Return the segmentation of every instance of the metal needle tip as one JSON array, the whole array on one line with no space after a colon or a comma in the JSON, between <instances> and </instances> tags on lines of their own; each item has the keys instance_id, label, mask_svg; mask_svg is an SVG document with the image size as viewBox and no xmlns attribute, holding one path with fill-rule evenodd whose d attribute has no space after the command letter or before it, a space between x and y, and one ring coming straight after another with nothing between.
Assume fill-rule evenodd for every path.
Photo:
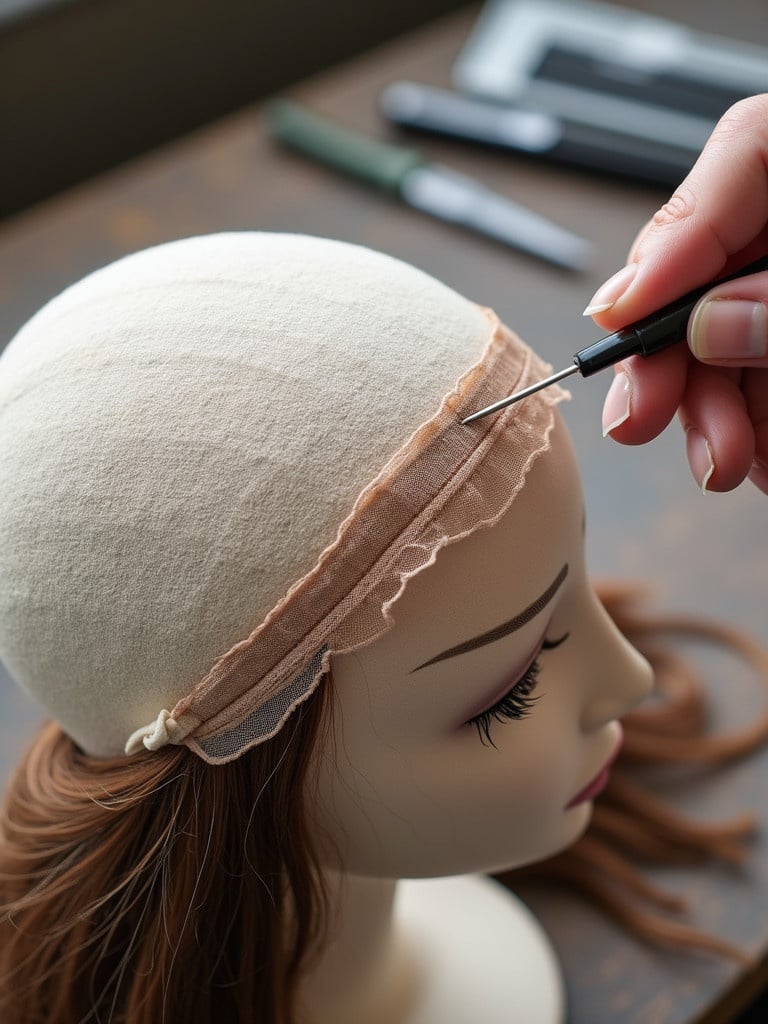
<instances>
[{"instance_id":1,"label":"metal needle tip","mask_svg":"<svg viewBox=\"0 0 768 1024\"><path fill-rule=\"evenodd\" d=\"M498 411L523 399L579 371L579 366L575 363L568 367L495 403L472 414L461 421L462 425L468 424L490 414Z\"/></svg>"}]
</instances>

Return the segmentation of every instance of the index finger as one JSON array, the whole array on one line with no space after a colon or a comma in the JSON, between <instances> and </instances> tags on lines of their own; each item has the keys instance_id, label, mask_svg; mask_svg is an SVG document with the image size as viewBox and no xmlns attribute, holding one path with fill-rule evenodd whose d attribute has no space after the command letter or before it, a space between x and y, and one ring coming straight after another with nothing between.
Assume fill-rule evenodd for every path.
<instances>
[{"instance_id":1,"label":"index finger","mask_svg":"<svg viewBox=\"0 0 768 1024\"><path fill-rule=\"evenodd\" d=\"M768 93L738 102L719 122L692 170L670 200L659 210L637 238L632 248L628 265L634 268L634 275L621 295L615 298L611 306L595 315L596 321L607 330L615 330L660 308L693 288L713 279L726 270L730 257L743 256L740 263L748 261L768 222Z\"/></svg>"}]
</instances>

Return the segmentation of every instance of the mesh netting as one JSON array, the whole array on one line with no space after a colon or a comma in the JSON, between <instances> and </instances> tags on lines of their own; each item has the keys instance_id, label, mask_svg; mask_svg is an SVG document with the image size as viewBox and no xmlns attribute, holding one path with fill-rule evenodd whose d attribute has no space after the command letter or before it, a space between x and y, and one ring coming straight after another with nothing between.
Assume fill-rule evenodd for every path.
<instances>
[{"instance_id":1,"label":"mesh netting","mask_svg":"<svg viewBox=\"0 0 768 1024\"><path fill-rule=\"evenodd\" d=\"M392 626L391 609L411 577L433 563L440 548L498 520L510 506L535 458L548 447L555 405L567 394L553 386L500 413L463 427L461 419L480 408L545 376L551 370L488 310L492 335L480 361L461 378L451 393L444 398L436 415L419 428L359 496L332 544L322 554L313 570L293 585L281 601L246 639L234 646L174 708L131 736L125 752L183 742L210 763L225 763L275 734L291 713L319 684L332 656L371 643Z\"/></svg>"}]
</instances>

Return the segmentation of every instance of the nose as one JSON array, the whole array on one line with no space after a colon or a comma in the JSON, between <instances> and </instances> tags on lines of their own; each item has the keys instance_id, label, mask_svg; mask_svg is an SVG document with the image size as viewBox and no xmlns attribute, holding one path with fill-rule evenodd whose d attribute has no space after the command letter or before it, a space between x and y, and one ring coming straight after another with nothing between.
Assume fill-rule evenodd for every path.
<instances>
[{"instance_id":1,"label":"nose","mask_svg":"<svg viewBox=\"0 0 768 1024\"><path fill-rule=\"evenodd\" d=\"M590 598L585 611L584 629L589 631L586 642L593 655L590 660L593 671L588 696L583 709L581 724L584 731L592 731L623 715L643 699L653 689L653 672L649 663L629 642L618 629L590 586Z\"/></svg>"}]
</instances>

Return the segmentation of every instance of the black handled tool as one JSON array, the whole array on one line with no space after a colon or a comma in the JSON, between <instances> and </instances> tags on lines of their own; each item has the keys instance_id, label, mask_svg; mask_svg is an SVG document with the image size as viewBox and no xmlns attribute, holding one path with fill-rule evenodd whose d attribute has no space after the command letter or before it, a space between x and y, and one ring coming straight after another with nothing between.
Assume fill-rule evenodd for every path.
<instances>
[{"instance_id":1,"label":"black handled tool","mask_svg":"<svg viewBox=\"0 0 768 1024\"><path fill-rule=\"evenodd\" d=\"M607 336L577 352L574 356L572 365L463 419L462 423L467 424L515 403L577 372L586 378L632 355L650 356L684 339L690 314L700 298L716 285L768 270L768 256L764 256L731 274L693 290L654 313Z\"/></svg>"}]
</instances>

